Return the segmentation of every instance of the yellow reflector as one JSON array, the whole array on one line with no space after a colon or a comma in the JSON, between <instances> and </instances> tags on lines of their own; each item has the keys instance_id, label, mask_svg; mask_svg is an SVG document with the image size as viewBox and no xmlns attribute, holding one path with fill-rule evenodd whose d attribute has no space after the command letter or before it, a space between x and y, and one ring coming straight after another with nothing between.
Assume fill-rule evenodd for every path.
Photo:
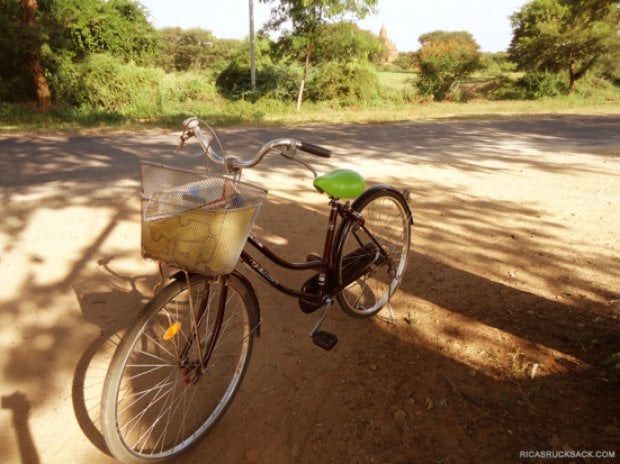
<instances>
[{"instance_id":1,"label":"yellow reflector","mask_svg":"<svg viewBox=\"0 0 620 464\"><path fill-rule=\"evenodd\" d=\"M171 325L170 326L166 331L163 336L163 340L167 341L171 340L179 331L181 327L181 323L177 321Z\"/></svg>"}]
</instances>

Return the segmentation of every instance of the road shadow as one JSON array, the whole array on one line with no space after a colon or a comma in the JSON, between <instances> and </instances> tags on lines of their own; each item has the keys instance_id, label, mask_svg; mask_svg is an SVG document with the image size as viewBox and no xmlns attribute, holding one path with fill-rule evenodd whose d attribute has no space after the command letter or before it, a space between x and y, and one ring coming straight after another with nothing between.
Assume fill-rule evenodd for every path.
<instances>
[{"instance_id":1,"label":"road shadow","mask_svg":"<svg viewBox=\"0 0 620 464\"><path fill-rule=\"evenodd\" d=\"M601 362L618 348L617 288L597 282L597 275L618 282L620 267L613 255L595 247L575 265L571 244L562 239L568 225L548 220L532 204L478 197L462 186L446 185L439 179L415 182L415 169L423 167L459 171L475 176L525 168L547 173L609 175L617 153L602 141L614 140L619 118L575 118L564 123L555 119L485 122L404 123L376 126L311 127L295 129L248 129L265 139L285 133L343 151L329 160L317 160L322 170L378 158L395 167L392 176L370 175L374 180L411 188L415 220L412 262L395 306L396 322L349 320L335 309L325 325L341 337L336 350L325 353L312 345L307 335L316 319L300 313L295 301L276 294L255 281L264 317L263 332L241 394L217 429L180 462L202 462L207 455L219 462L519 462L519 449L608 448L615 446L620 419L617 374ZM3 377L7 385L20 384L32 405L48 404L63 396L63 379L69 378L74 412L82 431L97 448L104 449L97 422L98 394L109 355L118 341L118 334L142 305L149 285L137 284L116 262L139 260L139 252L108 243L120 223L139 223L139 162L144 159L193 168L202 165L199 156L174 156L174 138L168 134L137 139L114 136L57 136L0 139L0 206L3 210L1 261L37 226L51 234L50 226L41 220L41 212L72 210L65 227L86 230L80 208L110 212L85 246L66 258L68 265L51 283L38 281L38 268L53 261L43 250L33 248L21 267L2 268L7 285L21 279L10 299L2 302L3 333L18 340L4 351ZM322 201L306 196L310 177L271 159L258 175L273 181L272 194L257 223L257 232L285 256L303 260L307 253L319 251L326 220ZM541 160L535 155L559 144L572 154L587 150L588 133L602 144L590 151L596 157L610 160L606 168L576 158L564 163ZM277 177L297 179L294 188L278 191ZM519 279L521 272L537 278L538 287ZM506 137L522 144L500 151ZM508 230L501 224L515 218L523 222ZM298 285L308 277L301 273L290 285ZM530 380L535 363L540 365L539 375ZM503 163L500 168L484 165L490 161Z\"/></svg>"},{"instance_id":2,"label":"road shadow","mask_svg":"<svg viewBox=\"0 0 620 464\"><path fill-rule=\"evenodd\" d=\"M524 462L520 453L530 450L613 449L620 417L618 374L603 364L604 358L616 348L620 327L617 318L595 313L588 301L558 303L446 264L414 247L406 277L394 301L394 321L385 311L380 319L356 320L346 317L336 306L324 325L341 339L335 350L326 352L313 345L308 334L318 316L301 314L294 299L278 294L245 270L258 292L263 321L248 373L238 397L217 427L194 448L175 462L196 463L209 459L219 463L258 462L332 463L411 462L478 462L501 463ZM74 376L74 409L84 432L99 449L105 449L83 389L94 384L85 380L95 360L125 324L128 307L133 314L147 295L142 286L129 283L133 291L90 292L82 288L79 299L84 318L102 328L102 336L96 339L82 357ZM257 236L267 232L266 242L284 256L303 257L306 251L320 249L325 216L308 207L273 197L265 206L257 226ZM294 287L308 278L304 273L293 277L271 266L275 276ZM286 228L289 222L298 226L284 238L277 227ZM112 261L106 263L111 282L117 280ZM534 363L539 365L538 375L532 376Z\"/></svg>"}]
</instances>

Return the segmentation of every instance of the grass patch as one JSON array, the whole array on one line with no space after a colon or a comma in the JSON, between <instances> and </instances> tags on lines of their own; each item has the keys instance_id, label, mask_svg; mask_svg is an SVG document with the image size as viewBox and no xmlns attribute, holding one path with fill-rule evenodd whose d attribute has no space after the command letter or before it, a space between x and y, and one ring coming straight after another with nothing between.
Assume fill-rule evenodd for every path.
<instances>
[{"instance_id":1,"label":"grass patch","mask_svg":"<svg viewBox=\"0 0 620 464\"><path fill-rule=\"evenodd\" d=\"M378 76L380 84L383 88L397 91L408 90L413 87L412 80L415 74L407 72L379 72Z\"/></svg>"},{"instance_id":2,"label":"grass patch","mask_svg":"<svg viewBox=\"0 0 620 464\"><path fill-rule=\"evenodd\" d=\"M465 84L477 87L471 91L471 97L458 102L451 101L437 102L418 99L409 80L413 74L407 73L382 72L378 74L381 87L381 98L370 103L344 106L341 102L304 102L300 111L296 111L296 102L265 98L252 102L242 100L232 101L223 98L201 79L200 75L168 76L160 82L161 99L158 112L146 116L136 115L133 110L88 109L65 106L56 106L45 112L38 112L34 104L14 104L0 103L0 132L25 131L66 131L87 129L110 130L128 129L132 130L158 128L178 129L183 119L189 116L198 116L216 126L245 125L265 126L288 125L374 123L458 118L463 119L480 119L518 117L533 115L583 114L587 115L620 114L620 88L598 80L580 87L575 95L531 100L492 99L477 90L485 87L484 83Z\"/></svg>"}]
</instances>

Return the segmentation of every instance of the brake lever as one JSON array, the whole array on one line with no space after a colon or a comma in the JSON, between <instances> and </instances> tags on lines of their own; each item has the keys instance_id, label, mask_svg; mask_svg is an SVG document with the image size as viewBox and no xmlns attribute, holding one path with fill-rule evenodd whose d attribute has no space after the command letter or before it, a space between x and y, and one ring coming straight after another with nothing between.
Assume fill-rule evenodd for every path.
<instances>
[{"instance_id":1,"label":"brake lever","mask_svg":"<svg viewBox=\"0 0 620 464\"><path fill-rule=\"evenodd\" d=\"M280 149L274 150L282 156L292 161L297 162L302 165L312 173L315 179L319 175L314 168L308 163L307 163L299 157L297 157L297 150L296 143L295 139L292 139L292 143L289 145L285 151Z\"/></svg>"},{"instance_id":2,"label":"brake lever","mask_svg":"<svg viewBox=\"0 0 620 464\"><path fill-rule=\"evenodd\" d=\"M184 131L182 135L180 137L175 152L179 153L184 146L184 145L186 141L187 140L193 136L194 135L186 131Z\"/></svg>"}]
</instances>

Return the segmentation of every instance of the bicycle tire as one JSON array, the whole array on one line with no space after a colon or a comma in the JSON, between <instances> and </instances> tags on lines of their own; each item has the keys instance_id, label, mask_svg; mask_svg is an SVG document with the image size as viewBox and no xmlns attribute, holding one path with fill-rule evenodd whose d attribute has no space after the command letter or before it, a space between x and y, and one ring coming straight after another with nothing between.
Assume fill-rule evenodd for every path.
<instances>
[{"instance_id":1,"label":"bicycle tire","mask_svg":"<svg viewBox=\"0 0 620 464\"><path fill-rule=\"evenodd\" d=\"M388 254L387 259L379 257L380 253L374 241L354 219L349 219L343 223L335 253L336 271L339 285L344 285L353 278L355 279L336 296L339 304L346 313L354 317L365 318L373 316L383 308L399 286L406 268L410 243L411 212L402 194L388 187L380 187L366 191L354 203L351 207L362 215L366 228Z\"/></svg>"},{"instance_id":2,"label":"bicycle tire","mask_svg":"<svg viewBox=\"0 0 620 464\"><path fill-rule=\"evenodd\" d=\"M205 353L197 346L205 344L215 320L222 285L205 276L192 275L189 286L183 275L162 289L145 306L141 314L122 339L112 359L104 383L101 404L102 432L109 450L117 460L127 463L157 462L176 456L198 442L221 418L237 392L250 360L254 334L258 326L258 305L255 294L247 281L236 274L228 276L224 318L216 345L204 372L199 371L198 353ZM200 299L206 299L205 316L196 324L199 344L190 342L190 350L182 358L183 348L192 338L192 314L196 314ZM189 294L195 303L193 310L189 302Z\"/></svg>"}]
</instances>

